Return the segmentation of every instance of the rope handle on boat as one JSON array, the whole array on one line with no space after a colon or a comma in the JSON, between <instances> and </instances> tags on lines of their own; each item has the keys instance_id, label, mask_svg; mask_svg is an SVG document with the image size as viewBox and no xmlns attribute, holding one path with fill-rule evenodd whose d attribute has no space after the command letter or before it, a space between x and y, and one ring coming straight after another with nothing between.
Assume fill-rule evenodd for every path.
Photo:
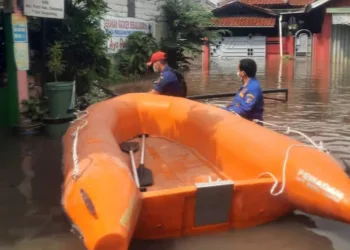
<instances>
[{"instance_id":1,"label":"rope handle on boat","mask_svg":"<svg viewBox=\"0 0 350 250\"><path fill-rule=\"evenodd\" d=\"M270 191L270 195L276 196L280 195L284 192L286 185L286 179L287 165L289 158L291 149L296 147L300 147L315 148L321 151L322 152L329 154L329 151L324 147L322 141L318 144L305 134L299 131L291 129L290 127L277 125L255 119L254 122L263 124L278 128L282 128L286 129L286 134L295 133L302 136L307 139L310 143L310 145L304 144L293 144L289 146L287 150L282 168L282 185L279 191L275 191L278 185L278 181L275 175L274 175L270 172L265 172L259 175L258 178L260 178L263 176L269 175L270 176L274 179L274 183Z\"/></svg>"},{"instance_id":2,"label":"rope handle on boat","mask_svg":"<svg viewBox=\"0 0 350 250\"><path fill-rule=\"evenodd\" d=\"M267 175L273 178L274 179L274 183L270 191L270 195L276 196L280 195L284 192L286 185L286 177L287 165L289 158L291 149L295 147L300 147L315 148L327 154L331 154L330 153L324 146L322 141L320 141L318 145L316 142L315 142L308 136L300 131L294 130L287 126L282 126L266 122L256 119L254 119L253 122L260 124L266 125L277 128L286 129L285 133L288 135L292 133L298 134L299 135L305 138L311 145L301 144L293 144L288 147L282 168L282 185L279 191L277 192L275 191L278 185L278 181L275 175L274 175L270 172L265 172L259 175L258 178L260 178ZM225 103L222 101L214 101L214 105L221 107L225 107L227 106L219 103ZM204 101L207 104L212 104L212 103L211 101L210 103L208 99ZM240 116L240 115L233 111L230 111L236 115ZM211 182L211 180L209 177L209 182Z\"/></svg>"},{"instance_id":3,"label":"rope handle on boat","mask_svg":"<svg viewBox=\"0 0 350 250\"><path fill-rule=\"evenodd\" d=\"M77 149L78 145L78 139L80 130L81 130L88 125L88 121L84 119L88 117L88 111L77 111L75 114L77 118L70 123L73 124L77 122L82 122L82 125L79 125L76 129L72 134L72 135L74 138L73 143L72 154L73 162L74 166L72 176L73 179L76 180L78 179L80 170L79 165L79 161Z\"/></svg>"},{"instance_id":4,"label":"rope handle on boat","mask_svg":"<svg viewBox=\"0 0 350 250\"><path fill-rule=\"evenodd\" d=\"M262 123L262 124L277 128L284 129L286 129L285 134L290 135L288 134L294 133L299 135L305 138L311 145L317 149L326 153L329 154L329 153L328 149L325 148L322 141L318 142L320 143L318 144L311 139L310 137L303 133L299 131L291 129L289 126L283 126L270 123L256 119L254 119L253 122L258 123Z\"/></svg>"},{"instance_id":5,"label":"rope handle on boat","mask_svg":"<svg viewBox=\"0 0 350 250\"><path fill-rule=\"evenodd\" d=\"M327 154L331 154L330 153L324 146L322 141L320 141L318 145L316 142L315 142L308 136L300 131L294 130L287 126L282 126L266 122L256 119L254 119L253 122L260 124L266 125L277 128L286 129L285 133L288 135L292 133L298 134L299 135L305 138L311 145L301 144L293 144L288 147L282 168L282 185L279 191L277 192L275 191L278 185L278 181L275 175L274 175L270 172L265 172L259 175L258 178L260 178L267 175L273 178L274 179L274 183L270 191L270 195L276 196L280 195L284 192L286 185L286 177L287 165L289 158L291 149L295 147L300 147L315 148ZM223 101L214 101L213 105L217 104L216 106L222 107L226 107L227 106L219 103L223 103ZM207 104L212 104L207 98L206 103ZM233 111L230 111L236 115L240 116L240 115ZM211 182L211 179L209 179L209 182Z\"/></svg>"}]
</instances>

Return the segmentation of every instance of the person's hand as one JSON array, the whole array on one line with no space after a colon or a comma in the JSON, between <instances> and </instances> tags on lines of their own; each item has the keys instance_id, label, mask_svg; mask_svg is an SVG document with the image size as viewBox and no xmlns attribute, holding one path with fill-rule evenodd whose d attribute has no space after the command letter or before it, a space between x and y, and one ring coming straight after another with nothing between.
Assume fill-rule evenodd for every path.
<instances>
[{"instance_id":1,"label":"person's hand","mask_svg":"<svg viewBox=\"0 0 350 250\"><path fill-rule=\"evenodd\" d=\"M161 95L160 94L157 90L151 89L151 90L146 93L155 94Z\"/></svg>"}]
</instances>

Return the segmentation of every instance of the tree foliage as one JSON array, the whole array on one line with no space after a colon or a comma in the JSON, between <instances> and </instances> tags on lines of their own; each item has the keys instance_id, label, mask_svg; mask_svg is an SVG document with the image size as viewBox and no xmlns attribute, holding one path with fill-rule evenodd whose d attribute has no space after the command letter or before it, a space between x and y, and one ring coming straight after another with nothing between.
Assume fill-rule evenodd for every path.
<instances>
[{"instance_id":1,"label":"tree foliage","mask_svg":"<svg viewBox=\"0 0 350 250\"><path fill-rule=\"evenodd\" d=\"M113 76L111 61L107 53L106 47L107 41L109 36L101 29L101 20L108 10L107 3L103 0L65 0L65 17L63 20L55 19L45 19L43 25L39 25L38 19L34 18L30 18L30 24L31 30L35 30L35 34L41 36L45 35L45 55L47 55L49 49L52 48L51 45L56 43L60 44L63 51L62 59L67 66L62 73L60 78L64 81L69 81L76 80L78 94L83 94L89 90L90 83L97 80L109 78ZM47 82L53 80L54 77L47 67L46 79ZM50 59L45 56L45 65L48 65L47 61Z\"/></svg>"},{"instance_id":2,"label":"tree foliage","mask_svg":"<svg viewBox=\"0 0 350 250\"><path fill-rule=\"evenodd\" d=\"M66 0L66 17L61 26L59 27L58 32L65 50L65 57L70 66L69 75L76 78L78 85L88 85L81 89L85 93L90 82L110 76L111 63L106 52L106 45L108 37L101 28L101 18L107 13L108 9L107 3L103 0L76 0L74 1Z\"/></svg>"},{"instance_id":3,"label":"tree foliage","mask_svg":"<svg viewBox=\"0 0 350 250\"><path fill-rule=\"evenodd\" d=\"M88 92L90 84L97 80L101 82L110 82L114 79L123 79L143 74L147 71L146 63L153 52L160 49L167 53L169 63L172 67L183 70L187 69L192 58L189 56L200 52L205 38L214 39L219 36L222 31L207 29L213 25L214 15L199 4L193 3L189 0L162 0L161 8L163 17L167 25L167 31L159 43L149 34L136 32L128 37L125 48L121 50L112 58L108 56L106 47L109 36L101 28L101 20L108 11L106 0L65 0L65 19L61 20L55 19L45 19L45 26L41 25L37 18L30 18L30 32L36 32L32 43L41 44L37 34L45 34L45 41L46 45L45 58L41 56L39 60L44 62L47 67L47 54L49 46L56 43L61 45L62 52L62 61L67 66L59 71L61 81L70 81L75 79L77 84L77 93L81 95ZM53 74L48 74L46 81L54 80ZM47 73L55 73L51 70L46 68Z\"/></svg>"},{"instance_id":4,"label":"tree foliage","mask_svg":"<svg viewBox=\"0 0 350 250\"><path fill-rule=\"evenodd\" d=\"M142 32L135 32L129 36L126 42L125 47L118 52L115 57L116 59L117 70L126 76L133 76L142 74L147 71L146 63L150 58L153 52L158 51L159 47L154 37L150 34L146 34Z\"/></svg>"},{"instance_id":5,"label":"tree foliage","mask_svg":"<svg viewBox=\"0 0 350 250\"><path fill-rule=\"evenodd\" d=\"M207 10L201 5L197 3L193 3L189 0L164 0L164 2L161 6L162 14L165 18L166 23L168 27L168 32L161 42L161 49L168 53L169 64L173 67L183 69L187 69L190 63L191 57L185 56L187 54L185 53L194 54L201 52L201 48L206 38L212 40L220 36L221 33L226 32L223 30L214 30L209 28L214 26L214 21L215 19L211 11Z\"/></svg>"},{"instance_id":6,"label":"tree foliage","mask_svg":"<svg viewBox=\"0 0 350 250\"><path fill-rule=\"evenodd\" d=\"M193 3L189 0L165 0L161 2L160 9L167 25L166 31L159 44L156 41L151 35L140 32L136 32L129 36L124 49L120 50L115 56L117 63L117 68L123 75L132 76L143 74L147 70L146 63L153 52L159 49L167 53L169 63L171 67L183 70L188 70L192 57L188 55L194 55L201 52L201 47L204 43L204 39L215 39L224 31L220 30L212 30L208 29L214 25L214 17L211 11L207 10L201 4Z\"/></svg>"},{"instance_id":7,"label":"tree foliage","mask_svg":"<svg viewBox=\"0 0 350 250\"><path fill-rule=\"evenodd\" d=\"M201 4L193 3L189 0L165 0L161 8L166 19L168 30L167 40L175 42L178 41L183 41L183 45L188 49L197 51L197 47L195 45L203 45L203 38L207 38L209 39L216 38L219 34L219 32L208 29L208 27L213 27L215 18L212 13L212 12L204 8Z\"/></svg>"},{"instance_id":8,"label":"tree foliage","mask_svg":"<svg viewBox=\"0 0 350 250\"><path fill-rule=\"evenodd\" d=\"M54 74L55 81L57 82L58 78L56 77L63 73L64 70L66 66L64 61L62 60L63 54L63 50L62 46L59 42L55 41L55 43L49 47L48 52L49 60L47 65L50 72Z\"/></svg>"}]
</instances>

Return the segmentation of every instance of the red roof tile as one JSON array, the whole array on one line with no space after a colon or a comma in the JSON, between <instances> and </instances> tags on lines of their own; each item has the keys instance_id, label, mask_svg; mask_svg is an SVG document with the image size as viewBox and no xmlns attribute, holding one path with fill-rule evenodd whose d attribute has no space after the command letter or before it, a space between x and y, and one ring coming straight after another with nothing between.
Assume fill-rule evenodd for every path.
<instances>
[{"instance_id":1,"label":"red roof tile","mask_svg":"<svg viewBox=\"0 0 350 250\"><path fill-rule=\"evenodd\" d=\"M217 27L274 27L275 25L275 18L255 17L220 17L222 18L217 18L214 22Z\"/></svg>"},{"instance_id":2,"label":"red roof tile","mask_svg":"<svg viewBox=\"0 0 350 250\"><path fill-rule=\"evenodd\" d=\"M289 0L290 5L297 6L304 6L310 3L314 2L314 0Z\"/></svg>"}]
</instances>

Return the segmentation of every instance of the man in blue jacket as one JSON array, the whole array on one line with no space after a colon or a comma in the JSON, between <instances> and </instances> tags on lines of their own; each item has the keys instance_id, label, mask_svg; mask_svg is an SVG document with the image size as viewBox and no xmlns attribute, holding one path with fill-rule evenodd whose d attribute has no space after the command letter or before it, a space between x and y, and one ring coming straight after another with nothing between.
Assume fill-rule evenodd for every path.
<instances>
[{"instance_id":1,"label":"man in blue jacket","mask_svg":"<svg viewBox=\"0 0 350 250\"><path fill-rule=\"evenodd\" d=\"M185 97L187 93L187 88L185 80L183 76L180 72L173 69L168 65L166 55L164 52L159 51L152 54L151 59L147 64L148 67L152 66L154 71L160 74L159 78L155 81L153 85L153 89L149 91L149 93L156 94L167 95L172 96Z\"/></svg>"},{"instance_id":2,"label":"man in blue jacket","mask_svg":"<svg viewBox=\"0 0 350 250\"><path fill-rule=\"evenodd\" d=\"M253 120L255 119L263 121L264 101L263 97L263 93L259 82L256 78L257 66L254 60L250 59L244 59L240 61L238 68L237 75L241 80L243 85L240 88L233 100L231 104L224 108L226 110L237 113L239 115L249 120Z\"/></svg>"}]
</instances>

